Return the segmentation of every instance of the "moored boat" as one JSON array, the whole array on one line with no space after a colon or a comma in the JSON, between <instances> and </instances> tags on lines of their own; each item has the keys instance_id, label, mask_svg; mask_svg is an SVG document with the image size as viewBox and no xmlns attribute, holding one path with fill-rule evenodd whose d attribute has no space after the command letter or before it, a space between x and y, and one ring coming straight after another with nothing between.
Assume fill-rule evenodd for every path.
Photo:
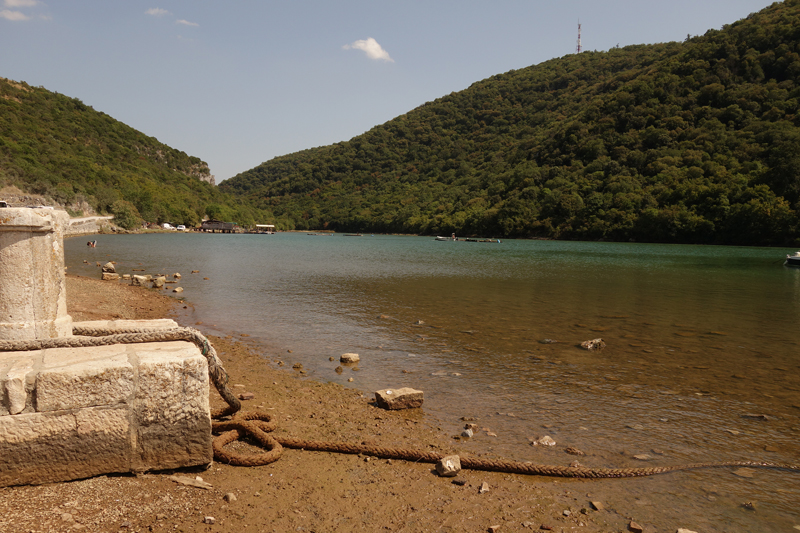
<instances>
[{"instance_id":1,"label":"moored boat","mask_svg":"<svg viewBox=\"0 0 800 533\"><path fill-rule=\"evenodd\" d=\"M788 266L795 266L800 267L800 251L798 251L791 255L787 254L786 260L785 264Z\"/></svg>"}]
</instances>

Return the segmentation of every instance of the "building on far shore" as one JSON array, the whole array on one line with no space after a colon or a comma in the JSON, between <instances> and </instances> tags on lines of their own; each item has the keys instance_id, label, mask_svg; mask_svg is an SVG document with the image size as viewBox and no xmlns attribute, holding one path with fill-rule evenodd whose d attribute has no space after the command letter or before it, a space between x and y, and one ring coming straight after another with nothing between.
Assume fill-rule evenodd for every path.
<instances>
[{"instance_id":1,"label":"building on far shore","mask_svg":"<svg viewBox=\"0 0 800 533\"><path fill-rule=\"evenodd\" d=\"M234 222L225 222L211 219L202 222L199 231L217 233L237 233L242 231L238 224Z\"/></svg>"}]
</instances>

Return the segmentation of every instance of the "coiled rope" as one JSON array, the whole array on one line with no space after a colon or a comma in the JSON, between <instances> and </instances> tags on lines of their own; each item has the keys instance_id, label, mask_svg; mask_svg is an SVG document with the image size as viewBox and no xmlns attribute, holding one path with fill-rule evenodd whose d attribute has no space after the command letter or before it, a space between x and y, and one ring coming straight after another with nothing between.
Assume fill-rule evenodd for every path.
<instances>
[{"instance_id":1,"label":"coiled rope","mask_svg":"<svg viewBox=\"0 0 800 533\"><path fill-rule=\"evenodd\" d=\"M198 331L192 328L151 329L137 328L118 329L73 327L73 337L24 341L0 341L0 351L22 351L69 347L80 347L184 340L196 344L207 359L210 379L228 407L212 412L212 431L218 435L213 441L214 458L219 462L239 466L256 466L269 464L278 460L284 448L347 454L360 454L379 458L428 463L436 463L448 455L411 449L326 441L315 441L269 435L278 427L269 413L241 411L241 403L228 387L228 376L211 343ZM747 467L781 469L800 472L800 466L770 462L736 461L691 463L682 465L627 468L592 468L580 466L541 465L515 461L460 457L461 467L465 469L520 474L593 479L642 477L671 472L707 468L732 467ZM256 454L240 454L224 448L229 444L246 436L254 440L266 451Z\"/></svg>"}]
</instances>

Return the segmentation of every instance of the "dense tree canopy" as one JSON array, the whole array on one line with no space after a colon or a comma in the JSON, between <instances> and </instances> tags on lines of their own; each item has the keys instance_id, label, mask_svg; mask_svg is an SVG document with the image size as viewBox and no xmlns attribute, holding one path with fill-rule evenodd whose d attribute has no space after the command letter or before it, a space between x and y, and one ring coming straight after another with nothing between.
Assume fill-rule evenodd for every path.
<instances>
[{"instance_id":1,"label":"dense tree canopy","mask_svg":"<svg viewBox=\"0 0 800 533\"><path fill-rule=\"evenodd\" d=\"M789 244L797 241L800 204L800 38L800 0L786 0L736 23L678 43L635 46L568 56L492 77L420 107L349 141L278 157L225 182L220 186L263 209L272 211L283 226L306 229L549 237L553 238L744 244Z\"/></svg>"},{"instance_id":2,"label":"dense tree canopy","mask_svg":"<svg viewBox=\"0 0 800 533\"><path fill-rule=\"evenodd\" d=\"M209 175L208 166L201 160L169 147L84 104L79 100L28 85L0 78L0 187L13 185L26 192L43 195L65 206L87 204L100 213L113 213L128 223L140 217L150 222L194 225L202 219L209 204L224 205L231 220L244 224L263 220L266 215L221 192L216 187L199 179Z\"/></svg>"}]
</instances>

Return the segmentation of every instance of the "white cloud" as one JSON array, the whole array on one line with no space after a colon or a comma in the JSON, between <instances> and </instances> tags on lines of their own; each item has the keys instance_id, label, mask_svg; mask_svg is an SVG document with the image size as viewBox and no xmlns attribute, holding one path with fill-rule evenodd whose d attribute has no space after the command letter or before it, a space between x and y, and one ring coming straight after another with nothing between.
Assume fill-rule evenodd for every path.
<instances>
[{"instance_id":1,"label":"white cloud","mask_svg":"<svg viewBox=\"0 0 800 533\"><path fill-rule=\"evenodd\" d=\"M17 11L5 10L0 10L0 18L2 18L11 21L21 21L28 20L30 17L21 12Z\"/></svg>"},{"instance_id":2,"label":"white cloud","mask_svg":"<svg viewBox=\"0 0 800 533\"><path fill-rule=\"evenodd\" d=\"M179 24L189 26L197 27L200 25L197 23L192 22L182 19L176 20L176 24Z\"/></svg>"},{"instance_id":3,"label":"white cloud","mask_svg":"<svg viewBox=\"0 0 800 533\"><path fill-rule=\"evenodd\" d=\"M11 8L28 7L32 7L38 5L38 0L4 0L5 7Z\"/></svg>"},{"instance_id":4,"label":"white cloud","mask_svg":"<svg viewBox=\"0 0 800 533\"><path fill-rule=\"evenodd\" d=\"M154 16L159 17L170 14L170 12L164 9L160 8L150 8L145 11L145 14Z\"/></svg>"},{"instance_id":5,"label":"white cloud","mask_svg":"<svg viewBox=\"0 0 800 533\"><path fill-rule=\"evenodd\" d=\"M358 40L350 44L342 46L344 50L356 49L364 51L370 59L382 60L388 62L395 62L374 38L371 37L365 40Z\"/></svg>"}]
</instances>

